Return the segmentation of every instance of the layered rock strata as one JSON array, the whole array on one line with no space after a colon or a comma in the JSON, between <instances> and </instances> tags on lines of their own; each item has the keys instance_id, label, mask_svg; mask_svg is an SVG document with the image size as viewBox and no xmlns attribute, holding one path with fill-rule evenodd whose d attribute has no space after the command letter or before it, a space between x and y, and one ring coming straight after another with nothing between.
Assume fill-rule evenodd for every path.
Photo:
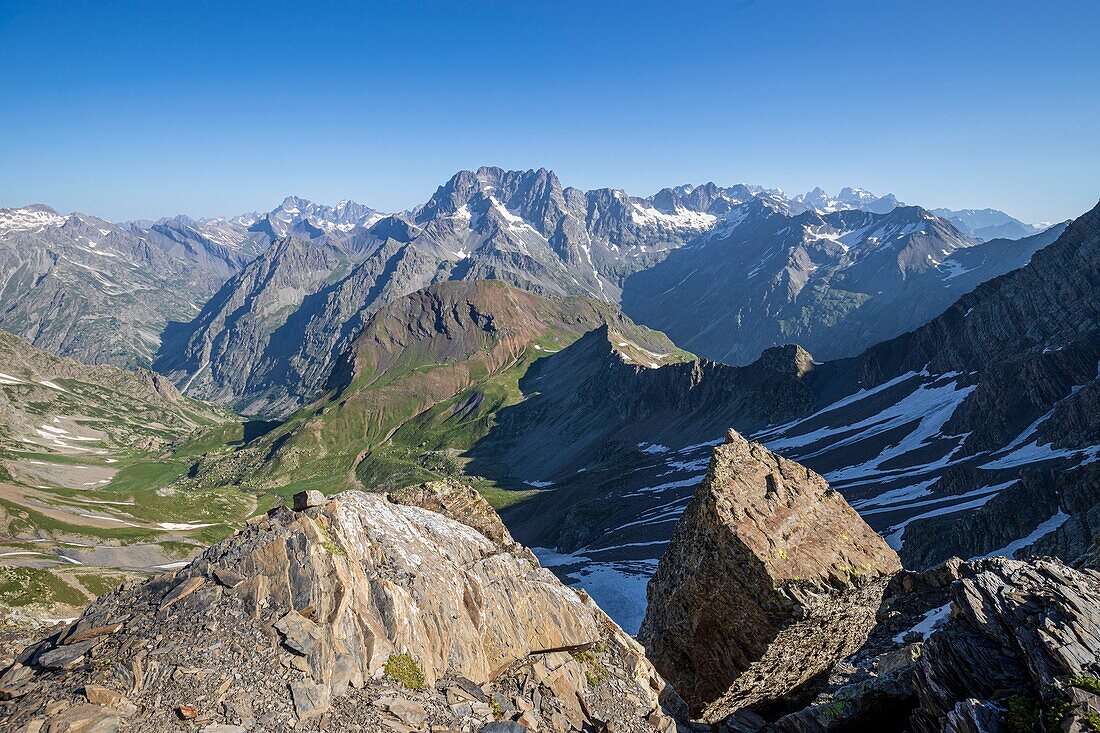
<instances>
[{"instance_id":1,"label":"layered rock strata","mask_svg":"<svg viewBox=\"0 0 1100 733\"><path fill-rule=\"evenodd\" d=\"M897 556L818 474L730 431L724 444L716 448L705 478L689 505L648 588L649 607L640 635L654 664L690 706L693 714L707 721L719 720L738 710L786 698L837 661L861 648L875 622L875 615L890 575L901 568Z\"/></svg>"},{"instance_id":2,"label":"layered rock strata","mask_svg":"<svg viewBox=\"0 0 1100 733\"><path fill-rule=\"evenodd\" d=\"M335 723L400 730L476 730L497 719L551 732L597 728L611 720L624 731L667 730L675 725L658 704L663 684L642 653L590 600L567 588L517 544L493 540L476 529L420 507L394 504L381 495L350 491L322 500L312 492L296 501L299 511L279 507L210 549L184 569L116 590L99 599L73 624L23 651L0 678L0 728L33 731L62 713L114 729L152 731L195 730L195 722L267 731L318 730ZM418 490L444 507L462 505L492 535L484 504L455 486L442 485ZM59 733L86 729L71 726L47 729Z\"/></svg>"}]
</instances>

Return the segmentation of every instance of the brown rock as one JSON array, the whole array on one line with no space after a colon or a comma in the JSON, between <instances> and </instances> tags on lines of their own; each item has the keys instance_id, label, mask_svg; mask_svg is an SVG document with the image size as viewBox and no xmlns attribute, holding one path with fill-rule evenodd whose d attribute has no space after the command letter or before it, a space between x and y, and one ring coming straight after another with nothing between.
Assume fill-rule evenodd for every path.
<instances>
[{"instance_id":1,"label":"brown rock","mask_svg":"<svg viewBox=\"0 0 1100 733\"><path fill-rule=\"evenodd\" d=\"M305 680L292 682L290 686L293 701L297 715L300 719L305 720L322 714L330 708L331 700L331 694L329 688L325 685Z\"/></svg>"},{"instance_id":2,"label":"brown rock","mask_svg":"<svg viewBox=\"0 0 1100 733\"><path fill-rule=\"evenodd\" d=\"M186 720L191 720L196 719L199 715L199 711L197 707L193 705L181 705L176 707L176 711L180 718Z\"/></svg>"},{"instance_id":3,"label":"brown rock","mask_svg":"<svg viewBox=\"0 0 1100 733\"><path fill-rule=\"evenodd\" d=\"M374 704L393 716L403 723L415 729L421 729L427 719L427 711L423 705L403 698L384 698L376 700Z\"/></svg>"},{"instance_id":4,"label":"brown rock","mask_svg":"<svg viewBox=\"0 0 1100 733\"><path fill-rule=\"evenodd\" d=\"M122 694L101 685L87 684L84 689L85 696L88 702L94 704L112 708L125 715L133 715L136 711L136 707Z\"/></svg>"},{"instance_id":5,"label":"brown rock","mask_svg":"<svg viewBox=\"0 0 1100 733\"><path fill-rule=\"evenodd\" d=\"M85 641L107 635L115 633L122 628L123 623L115 623L109 625L81 628L79 624L74 626L72 633L62 639L61 644L68 645Z\"/></svg>"},{"instance_id":6,"label":"brown rock","mask_svg":"<svg viewBox=\"0 0 1100 733\"><path fill-rule=\"evenodd\" d=\"M856 651L866 640L890 575L901 568L896 554L818 474L730 431L724 444L716 448L705 479L683 515L648 590L649 607L640 635L654 664L698 716L712 722L748 706L786 696L842 658Z\"/></svg>"},{"instance_id":7,"label":"brown rock","mask_svg":"<svg viewBox=\"0 0 1100 733\"><path fill-rule=\"evenodd\" d=\"M117 712L97 705L87 704L81 704L68 709L56 715L51 716L43 733L118 733L120 724L120 717Z\"/></svg>"},{"instance_id":8,"label":"brown rock","mask_svg":"<svg viewBox=\"0 0 1100 733\"><path fill-rule=\"evenodd\" d=\"M294 511L303 511L309 508L323 506L326 501L325 496L320 491L312 490L297 493L293 497L293 505Z\"/></svg>"},{"instance_id":9,"label":"brown rock","mask_svg":"<svg viewBox=\"0 0 1100 733\"><path fill-rule=\"evenodd\" d=\"M391 502L408 506L417 506L440 514L473 528L499 546L511 546L514 541L497 513L477 491L470 487L453 480L429 482L400 489L387 495Z\"/></svg>"},{"instance_id":10,"label":"brown rock","mask_svg":"<svg viewBox=\"0 0 1100 733\"><path fill-rule=\"evenodd\" d=\"M182 581L165 596L160 606L160 610L165 610L198 590L205 583L205 579L200 576L192 576Z\"/></svg>"}]
</instances>

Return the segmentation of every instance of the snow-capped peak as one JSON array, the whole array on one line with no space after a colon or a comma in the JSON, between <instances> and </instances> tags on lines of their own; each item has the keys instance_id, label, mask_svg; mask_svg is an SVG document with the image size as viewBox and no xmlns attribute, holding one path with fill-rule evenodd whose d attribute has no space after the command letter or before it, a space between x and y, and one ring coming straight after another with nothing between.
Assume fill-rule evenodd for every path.
<instances>
[{"instance_id":1,"label":"snow-capped peak","mask_svg":"<svg viewBox=\"0 0 1100 733\"><path fill-rule=\"evenodd\" d=\"M58 227L63 225L68 218L61 215L48 206L36 204L28 207L0 209L0 236L6 235L13 232L37 232L49 227Z\"/></svg>"}]
</instances>

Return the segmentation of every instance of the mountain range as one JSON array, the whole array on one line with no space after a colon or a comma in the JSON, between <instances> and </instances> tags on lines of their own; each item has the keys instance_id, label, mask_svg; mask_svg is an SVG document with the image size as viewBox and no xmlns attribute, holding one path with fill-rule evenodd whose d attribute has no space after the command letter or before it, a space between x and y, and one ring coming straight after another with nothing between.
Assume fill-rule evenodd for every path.
<instances>
[{"instance_id":1,"label":"mountain range","mask_svg":"<svg viewBox=\"0 0 1100 733\"><path fill-rule=\"evenodd\" d=\"M1055 552L1070 560L1086 556L1097 534L1097 459L1100 442L1093 403L1100 360L1100 206L1072 223L1056 241L1038 252L1026 266L982 284L925 325L848 358L820 363L798 346L770 349L752 365L736 367L700 360L649 369L623 362L606 339L595 333L541 363L519 386L529 397L499 414L500 430L475 447L469 469L554 488L503 511L517 537L542 550L544 560L612 608L644 607L644 588L675 523L701 478L719 425L729 425L820 472L897 550L908 567L926 567L952 556Z\"/></svg>"},{"instance_id":2,"label":"mountain range","mask_svg":"<svg viewBox=\"0 0 1100 733\"><path fill-rule=\"evenodd\" d=\"M621 306L632 318L667 333L678 344L710 359L732 364L750 363L768 346L796 342L822 358L831 359L858 354L862 349L926 323L959 297L980 283L1026 264L1035 252L1058 238L1064 224L1019 240L996 239L978 244L947 221L919 207L898 206L883 214L849 209L823 214L811 210L792 216L760 199L745 207L737 225L713 232L671 253L663 262L626 278Z\"/></svg>"},{"instance_id":3,"label":"mountain range","mask_svg":"<svg viewBox=\"0 0 1100 733\"><path fill-rule=\"evenodd\" d=\"M637 321L668 330L699 353L728 361L750 361L765 347L791 339L834 343L837 331L850 334L844 347L850 353L922 322L965 288L1021 264L1046 238L973 249L974 241L939 219L923 249L936 252L935 274L911 277L928 269L923 262L895 265L884 256L865 257L874 247L863 240L844 258L840 238L859 238L859 216L865 229L882 217L884 229L904 231L897 199L848 188L833 198L819 189L793 198L756 186L681 185L642 199L611 188L587 191L563 187L553 172L483 168L456 174L423 205L399 214L385 214L348 200L330 208L291 196L270 212L200 220L181 217L116 225L100 222L97 232L110 232L123 259L81 241L70 222L94 220L79 214L64 218L35 207L8 211L0 239L14 254L7 258L0 324L53 353L124 366L154 366L193 396L216 401L249 415L285 416L320 395L330 365L348 346L370 314L398 298L439 281L497 279L542 295L584 295L621 304ZM726 290L726 277L743 277L752 287L737 289L751 300L769 292L766 312L783 307L789 312L750 334L723 326L703 331L687 305L700 289ZM707 260L713 276L704 268L683 286L693 291L682 298L671 279L694 258L690 253L663 264L671 252L681 248ZM722 306L753 324L755 303L734 300ZM894 283L907 282L905 302L893 307ZM867 288L888 283L890 297L877 299ZM794 240L800 216L812 232ZM660 284L663 295L647 291L649 282ZM777 226L790 218L794 230Z\"/></svg>"},{"instance_id":4,"label":"mountain range","mask_svg":"<svg viewBox=\"0 0 1100 733\"><path fill-rule=\"evenodd\" d=\"M291 196L269 213L196 221L184 217L114 225L79 214L64 217L42 206L5 211L0 243L17 255L2 304L4 324L36 345L93 363L150 364L182 392L270 422L229 421L236 439L195 424L179 444L133 455L135 473L158 459L163 466L146 487L162 497L217 496L204 514L228 527L242 508L285 499L298 488L400 487L414 481L458 477L472 482L501 508L512 529L569 580L618 595L608 606L640 623L638 597L715 437L731 426L824 473L916 567L934 563L948 553L979 554L1012 545L1057 522L1065 557L1086 551L1092 505L1085 477L1096 443L1088 416L1089 294L1090 262L1088 249L1069 255L1066 241L1086 242L1093 213L1015 240L974 236L988 218L970 217L966 233L950 217L856 189L792 197L754 186L677 186L643 199L610 189L587 191L563 187L552 172L482 169L457 173L420 207L389 215L349 201L328 208ZM999 305L974 337L950 315L1005 277L1019 278L1052 259L1063 263L1061 300L1044 291L1053 275L1034 276L1009 305ZM1055 428L1039 419L1057 407L1075 427L1054 447L1009 457ZM945 364L923 340L981 338L1000 337L964 354L953 340ZM974 403L1000 391L1025 395L1009 407ZM1079 326L1081 345L1045 324L1062 321ZM135 522L108 502L99 521ZM1010 326L1032 340L1017 343L1006 337ZM1034 477L1059 470L1058 486ZM35 288L16 287L17 277L33 277ZM49 264L35 276L23 261ZM1031 496L1027 512L1010 497ZM180 294L211 293L183 304Z\"/></svg>"},{"instance_id":5,"label":"mountain range","mask_svg":"<svg viewBox=\"0 0 1100 733\"><path fill-rule=\"evenodd\" d=\"M753 186L676 186L646 198L562 187L553 172L485 168L457 173L422 206L392 215L347 201L330 208L291 196L272 212L198 221L184 217L118 224L38 206L0 211L5 283L0 302L0 655L0 722L48 732L126 729L209 731L356 729L566 730L713 731L1016 730L1023 697L1047 719L1081 731L1095 705L1100 530L1100 207L1040 232L993 212L936 212L856 189L792 197ZM48 633L32 630L80 614Z\"/></svg>"}]
</instances>

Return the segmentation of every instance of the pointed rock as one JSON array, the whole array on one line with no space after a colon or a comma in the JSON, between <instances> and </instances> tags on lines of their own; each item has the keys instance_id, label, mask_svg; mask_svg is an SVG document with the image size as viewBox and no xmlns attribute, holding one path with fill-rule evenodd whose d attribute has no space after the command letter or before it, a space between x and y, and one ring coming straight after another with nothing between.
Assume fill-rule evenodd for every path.
<instances>
[{"instance_id":1,"label":"pointed rock","mask_svg":"<svg viewBox=\"0 0 1100 733\"><path fill-rule=\"evenodd\" d=\"M842 658L859 649L870 631L889 576L901 568L897 555L819 475L797 463L774 454L731 430L724 444L716 448L706 476L681 519L648 590L648 610L640 635L654 664L698 716L713 722L747 707L786 696Z\"/></svg>"}]
</instances>

